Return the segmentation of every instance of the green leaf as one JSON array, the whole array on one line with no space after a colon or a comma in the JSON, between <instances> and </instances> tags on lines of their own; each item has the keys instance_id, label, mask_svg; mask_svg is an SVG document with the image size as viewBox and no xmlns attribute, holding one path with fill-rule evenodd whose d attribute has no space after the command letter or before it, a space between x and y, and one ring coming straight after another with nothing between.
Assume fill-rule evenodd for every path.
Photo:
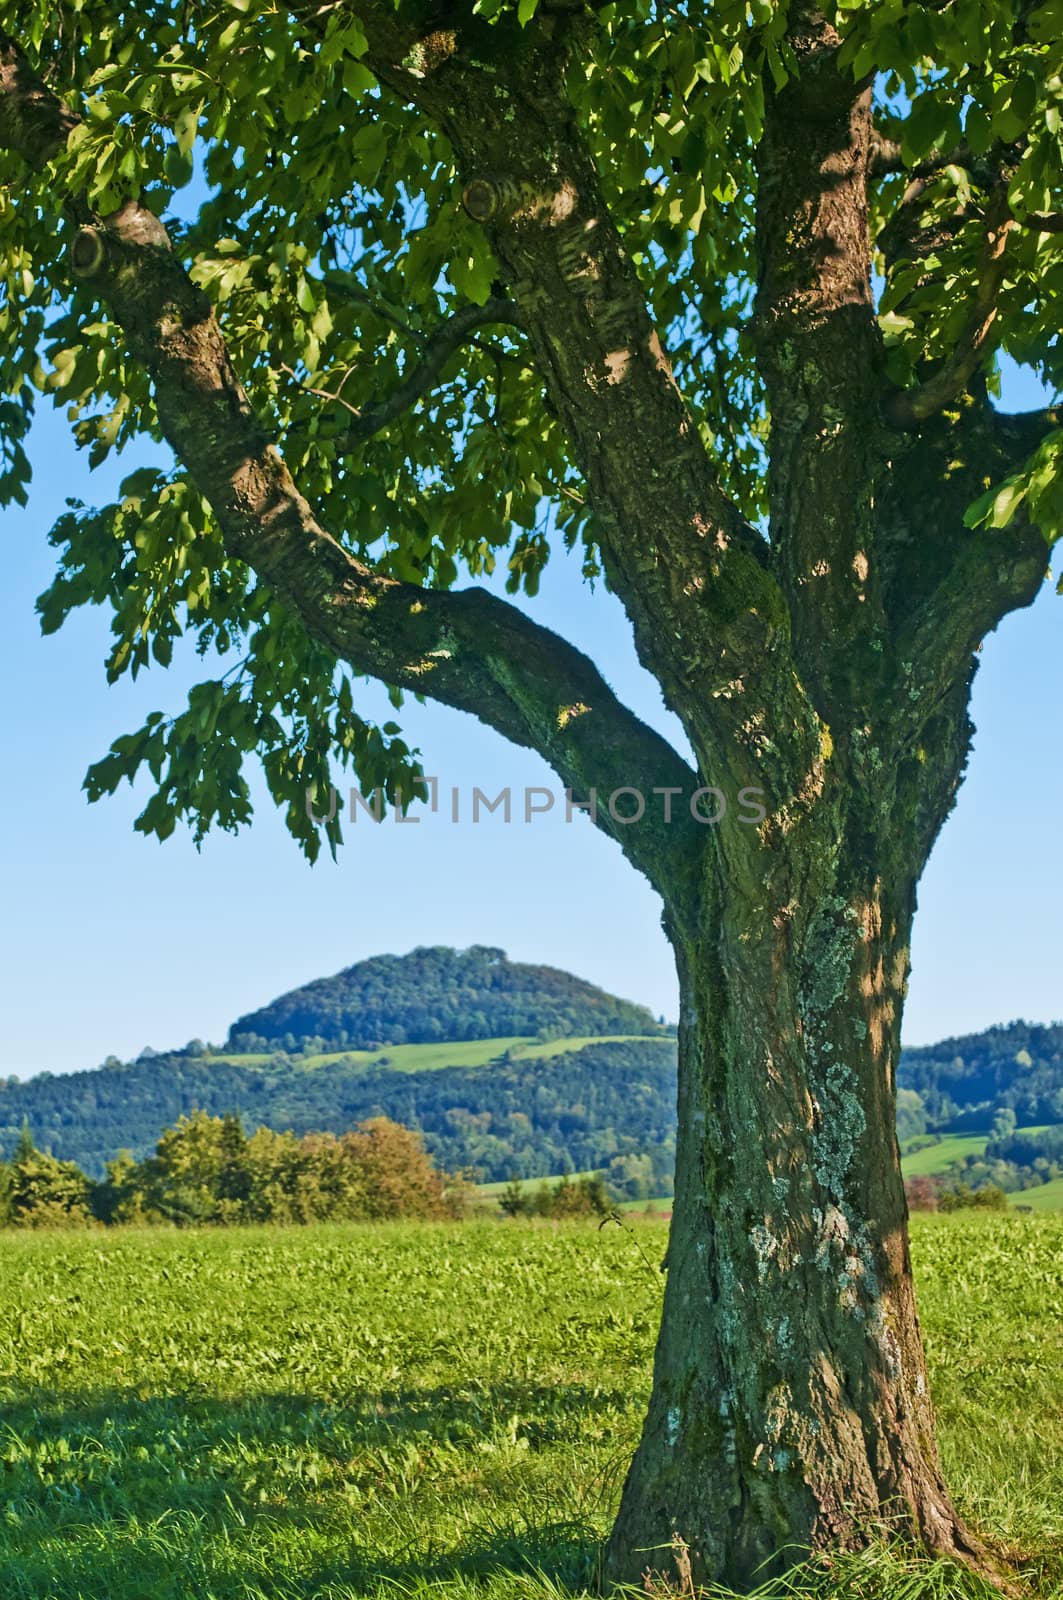
<instances>
[{"instance_id":1,"label":"green leaf","mask_svg":"<svg viewBox=\"0 0 1063 1600\"><path fill-rule=\"evenodd\" d=\"M164 168L167 178L174 187L179 189L185 187L192 179L194 167L192 155L181 150L177 144L173 144L168 147L164 161Z\"/></svg>"},{"instance_id":2,"label":"green leaf","mask_svg":"<svg viewBox=\"0 0 1063 1600\"><path fill-rule=\"evenodd\" d=\"M1027 484L1017 476L989 490L968 507L964 515L965 525L969 527L986 526L997 529L1006 527L1027 495Z\"/></svg>"}]
</instances>

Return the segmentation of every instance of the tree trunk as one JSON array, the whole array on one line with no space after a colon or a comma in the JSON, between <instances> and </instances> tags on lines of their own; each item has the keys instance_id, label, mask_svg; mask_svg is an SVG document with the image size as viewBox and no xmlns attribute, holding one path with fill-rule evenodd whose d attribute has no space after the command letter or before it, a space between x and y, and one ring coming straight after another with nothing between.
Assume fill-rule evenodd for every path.
<instances>
[{"instance_id":1,"label":"tree trunk","mask_svg":"<svg viewBox=\"0 0 1063 1600\"><path fill-rule=\"evenodd\" d=\"M896 818L886 846L853 821L865 802L847 800L840 809L823 796L824 811L844 818L833 848L820 832L761 853L760 876L722 841L711 870L704 935L672 928L680 976L679 1139L667 1287L648 1418L606 1557L609 1579L636 1583L649 1571L685 1580L686 1547L693 1579L744 1588L822 1548L858 1545L877 1533L910 1534L922 1547L989 1570L984 1554L959 1522L941 1477L909 1259L906 1209L894 1123L895 1078L916 880L929 844L927 832Z\"/></svg>"}]
</instances>

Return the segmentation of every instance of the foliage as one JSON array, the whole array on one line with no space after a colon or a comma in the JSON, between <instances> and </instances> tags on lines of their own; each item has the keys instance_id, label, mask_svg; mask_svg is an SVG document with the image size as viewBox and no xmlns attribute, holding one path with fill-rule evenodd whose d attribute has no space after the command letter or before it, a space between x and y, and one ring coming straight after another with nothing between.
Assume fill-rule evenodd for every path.
<instances>
[{"instance_id":1,"label":"foliage","mask_svg":"<svg viewBox=\"0 0 1063 1600\"><path fill-rule=\"evenodd\" d=\"M39 1141L98 1175L126 1146L139 1158L151 1151L163 1128L199 1107L215 1115L240 1114L247 1124L342 1133L364 1119L382 1114L422 1132L429 1152L448 1169L472 1167L485 1179L505 1180L513 1171L523 1178L604 1167L617 1155L649 1155L655 1177L652 1194L669 1191L674 1152L676 1055L673 1039L603 1041L526 1063L500 1039L490 1068L436 1067L418 1073L343 1055L317 1067L294 1061L164 1055L102 1070L0 1084L0 1144L13 1141L25 1115Z\"/></svg>"},{"instance_id":2,"label":"foliage","mask_svg":"<svg viewBox=\"0 0 1063 1600\"><path fill-rule=\"evenodd\" d=\"M911 1088L899 1087L896 1092L896 1122L898 1138L903 1145L926 1132L927 1126L926 1108L922 1096Z\"/></svg>"},{"instance_id":3,"label":"foliage","mask_svg":"<svg viewBox=\"0 0 1063 1600\"><path fill-rule=\"evenodd\" d=\"M4 1408L5 1517L0 1518L0 1590L8 1600L183 1600L200 1592L221 1600L386 1600L399 1588L413 1600L556 1600L593 1594L597 1542L608 1525L645 1408L663 1276L648 1269L629 1233L587 1224L483 1222L444 1225L332 1226L298 1230L121 1231L0 1238L0 1401ZM1063 1219L968 1213L913 1219L912 1253L946 1465L963 1511L1021 1553L1032 1599L1049 1600L1063 1580L1063 1365L1058 1308L1063 1296ZM964 1600L975 1593L952 1571L875 1551L769 1591L773 1600L809 1593L821 1600ZM636 1235L654 1263L663 1251L664 1229L635 1220Z\"/></svg>"},{"instance_id":4,"label":"foliage","mask_svg":"<svg viewBox=\"0 0 1063 1600\"><path fill-rule=\"evenodd\" d=\"M905 1197L910 1212L933 1212L938 1210L941 1186L934 1177L927 1175L906 1179L905 1184Z\"/></svg>"},{"instance_id":5,"label":"foliage","mask_svg":"<svg viewBox=\"0 0 1063 1600\"><path fill-rule=\"evenodd\" d=\"M15 1227L90 1225L95 1220L110 1224L232 1225L253 1222L290 1224L340 1220L439 1219L463 1214L467 1186L462 1179L438 1171L424 1151L418 1135L385 1118L372 1118L345 1135L307 1134L301 1138L262 1127L248 1138L237 1116L214 1117L199 1110L163 1132L154 1155L138 1164L127 1151L108 1164L106 1180L94 1185L74 1164L59 1162L24 1139L7 1171L5 1221Z\"/></svg>"},{"instance_id":6,"label":"foliage","mask_svg":"<svg viewBox=\"0 0 1063 1600\"><path fill-rule=\"evenodd\" d=\"M502 950L477 945L463 951L442 947L421 947L402 957L381 955L359 963L334 976L312 982L237 1020L230 1030L230 1046L246 1050L292 1049L312 1038L319 1050L371 1049L408 1043L536 1034L543 1038L585 1034L658 1034L662 1031L646 1008L606 994L597 987L559 969L510 962Z\"/></svg>"},{"instance_id":7,"label":"foliage","mask_svg":"<svg viewBox=\"0 0 1063 1600\"><path fill-rule=\"evenodd\" d=\"M898 1072L899 1086L917 1091L925 1105L928 1127L989 1131L998 1108L1011 1108L1021 1124L1063 1121L1063 1023L1040 1025L1017 1021L988 1029L979 1034L947 1039L935 1045L904 1050Z\"/></svg>"},{"instance_id":8,"label":"foliage","mask_svg":"<svg viewBox=\"0 0 1063 1600\"><path fill-rule=\"evenodd\" d=\"M961 1182L952 1188L943 1188L938 1197L938 1209L945 1212L967 1209L980 1209L992 1211L1005 1211L1009 1207L1005 1191L994 1183L987 1183L972 1189L967 1183Z\"/></svg>"},{"instance_id":9,"label":"foliage","mask_svg":"<svg viewBox=\"0 0 1063 1600\"><path fill-rule=\"evenodd\" d=\"M97 465L138 437L159 437L157 405L116 324L70 278L58 250L64 188L103 216L136 197L166 220L182 261L217 313L251 402L312 504L351 551L388 575L438 590L499 569L512 589L534 594L553 544L579 548L587 574L598 574L600 539L582 470L518 328L503 322L463 344L430 390L389 426L358 429L401 385L448 317L488 303L498 271L481 231L454 201L461 182L449 137L372 70L365 21L341 6L320 21L255 0L221 8L193 28L160 0L132 11L94 0L62 9L40 0L0 7L0 24L18 33L37 68L85 111L42 186L27 193L17 157L0 156L2 497L25 503L30 475L23 438L39 395L69 408L75 440ZM154 713L90 771L91 799L144 770L157 786L137 825L165 837L184 816L199 838L212 825L235 829L251 814L243 763L256 750L293 833L311 856L320 842L302 804L307 784L327 790L333 764L351 767L362 788L401 805L417 787L420 767L392 721L379 726L357 714L357 678L300 627L281 598L226 549L212 511L185 464L134 471L110 506L73 506L52 532L60 569L39 607L48 630L86 603L106 606L114 616L110 678L166 663L183 635L216 667L177 714ZM572 116L600 173L606 200L723 487L752 522L767 511L767 403L751 337L757 149L767 100L797 69L784 6L758 0L753 5L590 7L568 86ZM901 155L871 186L872 228L880 236L881 318L892 375L901 383L960 343L981 273L986 196L1002 188L1016 226L988 358L1005 349L1057 390L1063 381L1054 309L1063 270L1058 233L1025 225L1053 207L1061 176L1056 0L1013 10L989 0L932 8L843 2L841 71L874 78L880 133ZM1058 429L971 509L971 523L1002 527L1024 506L1053 534L1061 522ZM921 173L919 226L934 245L932 256L884 248L915 169ZM521 0L515 16L530 38L549 10ZM504 32L515 7L494 0L475 9Z\"/></svg>"},{"instance_id":10,"label":"foliage","mask_svg":"<svg viewBox=\"0 0 1063 1600\"><path fill-rule=\"evenodd\" d=\"M541 1184L532 1190L514 1180L508 1185L499 1199L499 1207L509 1217L530 1216L557 1219L591 1216L603 1217L611 1211L613 1202L605 1181L600 1175L580 1176L574 1180L564 1175L558 1184Z\"/></svg>"},{"instance_id":11,"label":"foliage","mask_svg":"<svg viewBox=\"0 0 1063 1600\"><path fill-rule=\"evenodd\" d=\"M985 1153L988 1158L1007 1161L1026 1166L1032 1166L1037 1160L1063 1167L1063 1126L1057 1125L1038 1128L1013 1129L993 1137L987 1144Z\"/></svg>"},{"instance_id":12,"label":"foliage","mask_svg":"<svg viewBox=\"0 0 1063 1600\"><path fill-rule=\"evenodd\" d=\"M0 1162L0 1225L34 1228L53 1228L86 1227L92 1225L92 1184L74 1163L59 1160L35 1147L28 1126L24 1125L10 1162Z\"/></svg>"},{"instance_id":13,"label":"foliage","mask_svg":"<svg viewBox=\"0 0 1063 1600\"><path fill-rule=\"evenodd\" d=\"M343 1133L358 1121L381 1114L420 1131L431 1155L449 1170L473 1168L481 1180L530 1179L564 1171L606 1170L611 1191L629 1200L671 1193L675 1118L675 1042L668 1036L585 1042L590 1036L564 1037L536 1047L510 1036L461 1044L391 1046L375 1053L289 1054L285 1051L214 1054L201 1046L81 1073L0 1082L0 1147L11 1147L25 1118L40 1143L97 1176L127 1146L137 1158L149 1154L163 1129L198 1107L218 1116L236 1112L248 1124ZM1058 1161L1045 1142L1009 1147L976 1136L912 1135L912 1129L1004 1125L1015 1106L1023 1117L1052 1118L1063 1101L1063 1026L1015 1025L902 1053L897 1133L908 1153L913 1137L927 1144L904 1159L909 1178L967 1163L966 1182L992 1181L1011 1191L1053 1179ZM559 1014L548 999L526 1019L540 1033ZM474 1025L468 1013L457 1012L455 1032ZM448 1065L448 1059L464 1062L475 1047L475 1065Z\"/></svg>"}]
</instances>

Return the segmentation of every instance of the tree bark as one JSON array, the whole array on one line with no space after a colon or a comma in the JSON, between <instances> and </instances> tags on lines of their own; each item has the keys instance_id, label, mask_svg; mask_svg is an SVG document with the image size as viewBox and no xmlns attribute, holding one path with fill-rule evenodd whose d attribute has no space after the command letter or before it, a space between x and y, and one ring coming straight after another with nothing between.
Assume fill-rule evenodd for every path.
<instances>
[{"instance_id":1,"label":"tree bark","mask_svg":"<svg viewBox=\"0 0 1063 1600\"><path fill-rule=\"evenodd\" d=\"M959 1520L942 1479L912 1279L905 1201L894 1122L896 1073L916 881L967 757L966 691L952 697L950 754L932 787L912 775L890 831L869 832L866 791L830 762L817 820L766 851L732 850L723 834L708 860L702 928L671 925L681 984L679 1047L679 1140L664 1310L645 1431L626 1483L605 1563L610 1581L639 1582L649 1572L674 1585L714 1581L743 1589L821 1549L858 1546L877 1534L910 1537L914 1545L992 1574L992 1561Z\"/></svg>"}]
</instances>

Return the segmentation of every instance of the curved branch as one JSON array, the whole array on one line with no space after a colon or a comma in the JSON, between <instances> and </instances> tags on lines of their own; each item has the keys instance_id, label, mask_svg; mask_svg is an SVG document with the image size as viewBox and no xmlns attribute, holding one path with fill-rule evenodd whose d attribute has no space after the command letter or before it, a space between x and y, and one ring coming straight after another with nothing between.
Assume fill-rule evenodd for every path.
<instances>
[{"instance_id":1,"label":"curved branch","mask_svg":"<svg viewBox=\"0 0 1063 1600\"><path fill-rule=\"evenodd\" d=\"M493 296L482 305L469 305L456 312L425 341L422 358L387 398L352 415L345 437L351 443L364 441L380 431L433 389L447 363L477 329L493 324L507 324L521 329L526 323L520 309L514 302L503 296Z\"/></svg>"},{"instance_id":2,"label":"curved branch","mask_svg":"<svg viewBox=\"0 0 1063 1600\"><path fill-rule=\"evenodd\" d=\"M1014 470L1026 463L1048 436L1063 427L1063 404L1014 413L992 409L991 418L994 440L1006 470Z\"/></svg>"},{"instance_id":3,"label":"curved branch","mask_svg":"<svg viewBox=\"0 0 1063 1600\"><path fill-rule=\"evenodd\" d=\"M1005 279L1007 234L1018 225L1007 210L1005 197L998 195L990 207L976 291L964 329L955 349L934 375L913 389L895 392L886 406L890 419L899 427L910 428L936 413L963 394L979 369L989 347L990 337L997 315L999 293Z\"/></svg>"},{"instance_id":4,"label":"curved branch","mask_svg":"<svg viewBox=\"0 0 1063 1600\"><path fill-rule=\"evenodd\" d=\"M228 553L247 564L299 617L310 635L361 672L470 712L517 744L537 750L580 800L596 789L603 798L595 819L660 891L684 898L692 836L704 842L705 831L683 806L670 824L649 809L637 825L615 819L604 800L616 789L661 787L690 796L700 781L672 747L619 702L587 656L510 605L481 590L436 592L391 579L352 557L318 521L246 399L209 301L174 257L166 231L152 213L130 201L120 212L81 228L71 252L71 263L123 329L130 353L145 366L154 383L159 420L168 442L214 510ZM0 146L11 148L39 168L58 151L76 120L36 77L9 41L0 36ZM67 196L78 216L84 215L82 199Z\"/></svg>"}]
</instances>

